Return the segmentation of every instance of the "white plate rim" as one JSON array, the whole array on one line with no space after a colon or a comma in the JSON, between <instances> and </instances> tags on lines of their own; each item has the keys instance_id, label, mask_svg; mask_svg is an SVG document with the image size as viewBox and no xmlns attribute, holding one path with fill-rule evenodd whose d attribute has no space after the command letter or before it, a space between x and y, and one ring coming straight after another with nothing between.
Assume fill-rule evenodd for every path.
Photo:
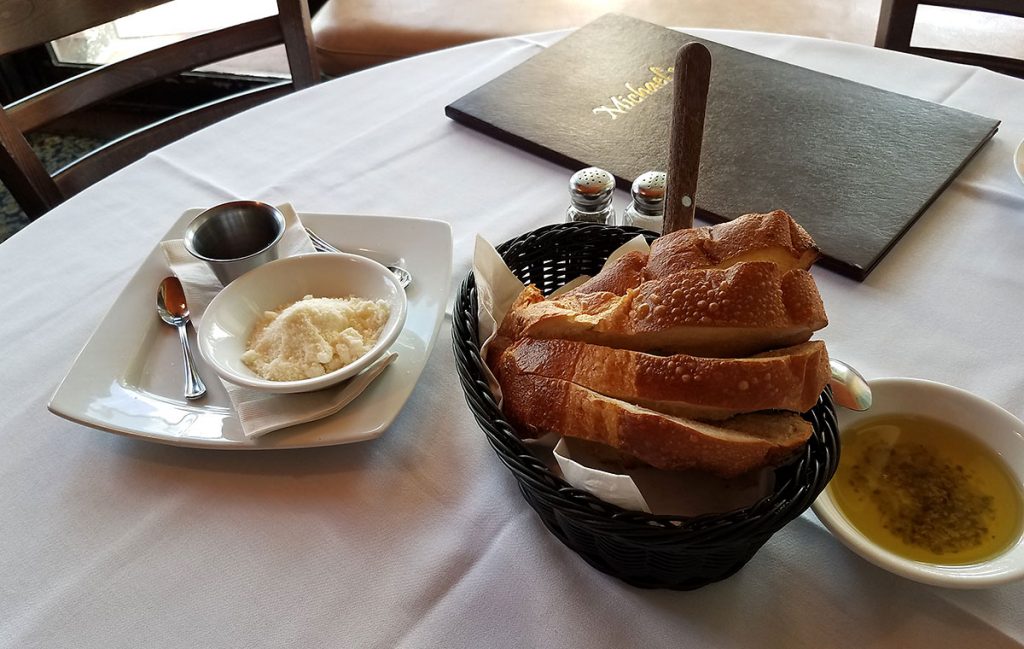
<instances>
[{"instance_id":1,"label":"white plate rim","mask_svg":"<svg viewBox=\"0 0 1024 649\"><path fill-rule=\"evenodd\" d=\"M100 368L90 362L112 338L106 326L124 316L131 292L151 303L155 319L156 276L170 274L158 243L140 265L79 352L46 406L54 414L87 427L120 435L176 446L233 450L255 450L320 447L364 441L379 437L392 423L411 394L436 341L447 303L452 267L452 238L450 225L444 221L417 217L361 215L320 212L299 212L299 219L349 252L363 254L382 263L402 263L414 274L414 284L409 287L406 325L392 350L400 352L391 367L354 402L337 414L249 440L236 429L226 436L222 431L238 424L230 405L193 402L151 394L124 383L134 356L105 357ZM198 208L184 212L159 241L178 238ZM154 330L152 321L128 328L136 349L146 342L145 332ZM134 408L154 414L137 416L138 425L127 424L124 414ZM122 407L121 419L114 420L109 412L104 416L102 407ZM202 359L197 359L210 382L220 380ZM107 369L93 381L89 372ZM163 421L169 422L167 432L160 427ZM142 310L132 302L130 312Z\"/></svg>"},{"instance_id":2,"label":"white plate rim","mask_svg":"<svg viewBox=\"0 0 1024 649\"><path fill-rule=\"evenodd\" d=\"M1024 183L1024 140L1022 140L1015 149L1014 157L1013 158L1014 168L1021 183Z\"/></svg>"}]
</instances>

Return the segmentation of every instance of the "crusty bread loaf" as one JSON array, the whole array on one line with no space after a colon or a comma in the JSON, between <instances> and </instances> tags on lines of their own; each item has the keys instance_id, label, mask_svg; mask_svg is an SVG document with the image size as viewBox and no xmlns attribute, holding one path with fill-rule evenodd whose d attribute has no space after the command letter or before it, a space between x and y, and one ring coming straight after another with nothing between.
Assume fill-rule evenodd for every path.
<instances>
[{"instance_id":1,"label":"crusty bread loaf","mask_svg":"<svg viewBox=\"0 0 1024 649\"><path fill-rule=\"evenodd\" d=\"M634 251L613 262L592 278L564 295L578 295L606 291L621 295L647 280L664 278L684 270L703 269L725 269L742 262L759 261L775 263L781 273L796 269L808 270L819 257L819 251L806 231L781 209L765 214L747 214L732 221L713 226L678 230L655 239L648 255Z\"/></svg>"},{"instance_id":2,"label":"crusty bread loaf","mask_svg":"<svg viewBox=\"0 0 1024 649\"><path fill-rule=\"evenodd\" d=\"M727 269L701 269L684 271L658 280L647 281L621 295L605 292L566 295L555 300L545 300L534 287L526 289L503 320L497 336L503 341L499 353L511 342L524 337L575 340L624 349L661 354L682 353L699 356L732 357L744 356L807 341L813 332L828 323L813 277L806 271L798 269L780 273L777 265L770 262L741 262Z\"/></svg>"},{"instance_id":3,"label":"crusty bread loaf","mask_svg":"<svg viewBox=\"0 0 1024 649\"><path fill-rule=\"evenodd\" d=\"M706 358L684 355L660 356L566 340L543 340L524 338L509 347L502 357L499 369L501 375L523 373L568 381L607 396L671 415L704 420L723 420L742 413L778 409L802 412L812 408L829 379L830 372L824 342L813 341L751 357L730 359Z\"/></svg>"},{"instance_id":4,"label":"crusty bread loaf","mask_svg":"<svg viewBox=\"0 0 1024 649\"><path fill-rule=\"evenodd\" d=\"M766 214L747 214L732 221L708 227L676 230L653 241L645 273L646 279L655 279L693 268L725 268L744 261L767 261L777 264L781 272L797 269L807 270L819 258L819 251L810 236L785 211L777 210Z\"/></svg>"},{"instance_id":5,"label":"crusty bread loaf","mask_svg":"<svg viewBox=\"0 0 1024 649\"><path fill-rule=\"evenodd\" d=\"M653 241L650 254L630 252L612 262L593 278L555 298L546 299L534 285L524 289L504 318L487 351L487 361L502 387L503 411L523 437L538 437L550 432L598 443L661 469L701 469L727 478L781 461L806 442L813 428L797 414L813 407L830 376L824 343L807 340L828 321L809 267L819 256L811 238L782 210L766 214L747 215L723 225L673 232Z\"/></svg>"},{"instance_id":6,"label":"crusty bread loaf","mask_svg":"<svg viewBox=\"0 0 1024 649\"><path fill-rule=\"evenodd\" d=\"M562 298L593 293L607 292L617 295L623 295L629 290L638 287L645 279L645 271L649 255L639 251L631 251L610 263L597 274L576 288L562 294Z\"/></svg>"},{"instance_id":7,"label":"crusty bread loaf","mask_svg":"<svg viewBox=\"0 0 1024 649\"><path fill-rule=\"evenodd\" d=\"M811 435L811 425L795 413L750 414L711 424L664 414L608 397L570 382L526 373L506 372L503 376L504 411L512 424L530 436L538 437L551 432L601 443L637 458L657 468L674 470L689 469L703 470L724 477L731 477L783 460L804 444Z\"/></svg>"}]
</instances>

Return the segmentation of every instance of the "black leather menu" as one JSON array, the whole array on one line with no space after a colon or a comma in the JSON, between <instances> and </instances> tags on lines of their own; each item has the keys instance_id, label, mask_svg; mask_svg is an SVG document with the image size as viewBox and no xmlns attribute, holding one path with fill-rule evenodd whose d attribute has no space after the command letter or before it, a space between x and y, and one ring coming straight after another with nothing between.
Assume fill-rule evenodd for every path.
<instances>
[{"instance_id":1,"label":"black leather menu","mask_svg":"<svg viewBox=\"0 0 1024 649\"><path fill-rule=\"evenodd\" d=\"M573 169L594 165L611 171L624 189L643 171L666 168L672 99L672 67L678 47L690 41L702 42L712 53L712 69L697 195L698 217L714 222L731 219L746 213L785 209L812 235L824 254L822 264L861 281L996 130L1000 121L882 90L749 53L622 15L609 14L583 27L542 52L446 107L446 114L454 120Z\"/></svg>"}]
</instances>

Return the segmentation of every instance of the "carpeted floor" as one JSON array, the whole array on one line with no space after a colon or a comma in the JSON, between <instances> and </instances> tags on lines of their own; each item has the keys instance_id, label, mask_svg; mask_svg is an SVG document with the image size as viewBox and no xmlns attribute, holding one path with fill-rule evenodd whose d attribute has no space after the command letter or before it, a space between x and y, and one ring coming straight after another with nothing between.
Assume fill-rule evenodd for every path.
<instances>
[{"instance_id":1,"label":"carpeted floor","mask_svg":"<svg viewBox=\"0 0 1024 649\"><path fill-rule=\"evenodd\" d=\"M46 167L51 173L55 171L101 145L104 141L85 137L44 133L37 133L29 135L29 140ZM28 219L4 185L0 182L0 244L28 224Z\"/></svg>"}]
</instances>

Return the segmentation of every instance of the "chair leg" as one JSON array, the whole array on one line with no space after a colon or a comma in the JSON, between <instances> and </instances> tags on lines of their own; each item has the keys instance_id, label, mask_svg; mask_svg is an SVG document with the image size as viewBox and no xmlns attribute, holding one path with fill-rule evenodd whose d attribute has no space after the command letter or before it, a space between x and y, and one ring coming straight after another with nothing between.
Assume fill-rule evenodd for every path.
<instances>
[{"instance_id":1,"label":"chair leg","mask_svg":"<svg viewBox=\"0 0 1024 649\"><path fill-rule=\"evenodd\" d=\"M913 29L919 4L917 0L882 0L880 13L875 42L876 47L900 51L909 51Z\"/></svg>"},{"instance_id":2,"label":"chair leg","mask_svg":"<svg viewBox=\"0 0 1024 649\"><path fill-rule=\"evenodd\" d=\"M13 124L0 104L0 178L9 192L19 204L24 212L33 220L63 201L63 195L24 136Z\"/></svg>"}]
</instances>

